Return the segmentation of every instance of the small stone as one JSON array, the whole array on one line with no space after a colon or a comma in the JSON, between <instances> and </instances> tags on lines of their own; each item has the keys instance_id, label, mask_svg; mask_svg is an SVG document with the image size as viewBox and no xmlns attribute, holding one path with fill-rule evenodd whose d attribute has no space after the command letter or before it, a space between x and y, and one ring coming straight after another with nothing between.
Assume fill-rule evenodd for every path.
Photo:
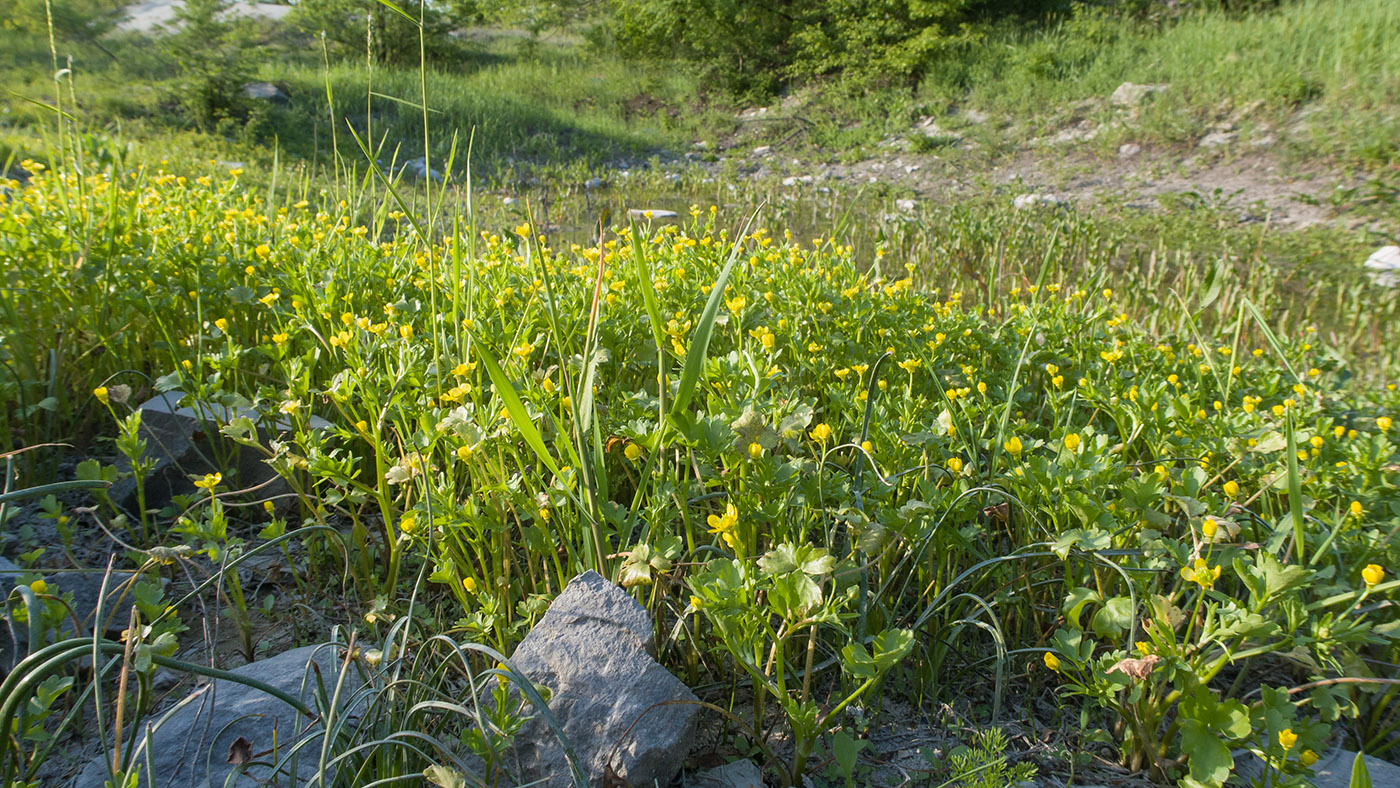
<instances>
[{"instance_id":1,"label":"small stone","mask_svg":"<svg viewBox=\"0 0 1400 788\"><path fill-rule=\"evenodd\" d=\"M277 85L267 82L251 82L242 85L242 93L246 98L265 101L276 104L289 104L289 97Z\"/></svg>"},{"instance_id":2,"label":"small stone","mask_svg":"<svg viewBox=\"0 0 1400 788\"><path fill-rule=\"evenodd\" d=\"M1013 201L1013 208L1020 210L1026 210L1041 207L1054 207L1068 204L1068 200L1063 196L1051 194L1033 194L1018 195Z\"/></svg>"},{"instance_id":3,"label":"small stone","mask_svg":"<svg viewBox=\"0 0 1400 788\"><path fill-rule=\"evenodd\" d=\"M1124 82L1117 87L1110 97L1110 103L1116 106L1125 107L1135 107L1140 105L1149 97L1168 88L1169 84L1137 84L1129 82Z\"/></svg>"},{"instance_id":4,"label":"small stone","mask_svg":"<svg viewBox=\"0 0 1400 788\"><path fill-rule=\"evenodd\" d=\"M911 213L915 208L917 202L913 199L897 199L895 202L896 208L900 211L906 213Z\"/></svg>"},{"instance_id":5,"label":"small stone","mask_svg":"<svg viewBox=\"0 0 1400 788\"><path fill-rule=\"evenodd\" d=\"M1363 264L1364 268L1368 269L1371 281L1378 286L1389 287L1400 286L1400 246L1390 245L1379 248L1371 254Z\"/></svg>"},{"instance_id":6,"label":"small stone","mask_svg":"<svg viewBox=\"0 0 1400 788\"><path fill-rule=\"evenodd\" d=\"M1121 160L1127 160L1136 157L1141 151L1141 146L1136 143L1125 143L1118 148L1117 156Z\"/></svg>"},{"instance_id":7,"label":"small stone","mask_svg":"<svg viewBox=\"0 0 1400 788\"><path fill-rule=\"evenodd\" d=\"M1232 132L1218 132L1212 132L1203 137L1197 145L1201 148L1208 149L1226 146L1235 142L1239 134Z\"/></svg>"},{"instance_id":8,"label":"small stone","mask_svg":"<svg viewBox=\"0 0 1400 788\"><path fill-rule=\"evenodd\" d=\"M771 146L764 145L755 147L751 152L753 156L766 156L770 154L772 150Z\"/></svg>"},{"instance_id":9,"label":"small stone","mask_svg":"<svg viewBox=\"0 0 1400 788\"><path fill-rule=\"evenodd\" d=\"M758 766L748 760L738 760L704 772L689 779L686 784L690 788L763 788L762 773Z\"/></svg>"}]
</instances>

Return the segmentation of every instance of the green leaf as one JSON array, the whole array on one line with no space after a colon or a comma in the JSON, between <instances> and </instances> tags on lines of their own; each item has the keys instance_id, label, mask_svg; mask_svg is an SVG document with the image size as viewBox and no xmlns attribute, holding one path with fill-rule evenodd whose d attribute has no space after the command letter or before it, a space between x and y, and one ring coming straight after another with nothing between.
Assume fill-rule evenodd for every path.
<instances>
[{"instance_id":1,"label":"green leaf","mask_svg":"<svg viewBox=\"0 0 1400 788\"><path fill-rule=\"evenodd\" d=\"M1091 625L1095 633L1101 638L1117 638L1122 636L1131 626L1134 613L1130 597L1119 596L1109 599L1104 606L1097 611L1091 621Z\"/></svg>"},{"instance_id":2,"label":"green leaf","mask_svg":"<svg viewBox=\"0 0 1400 788\"><path fill-rule=\"evenodd\" d=\"M1372 788L1372 782L1365 761L1365 754L1358 752L1353 761L1349 785L1349 788Z\"/></svg>"},{"instance_id":3,"label":"green leaf","mask_svg":"<svg viewBox=\"0 0 1400 788\"><path fill-rule=\"evenodd\" d=\"M867 679L876 677L878 673L878 668L874 660L863 644L852 642L843 647L841 654L843 670L849 675L856 679Z\"/></svg>"},{"instance_id":4,"label":"green leaf","mask_svg":"<svg viewBox=\"0 0 1400 788\"><path fill-rule=\"evenodd\" d=\"M1092 603L1096 604L1102 601L1101 597L1095 590L1085 587L1078 587L1071 591L1062 607L1062 610L1073 627L1078 630L1082 630L1079 618L1085 606Z\"/></svg>"},{"instance_id":5,"label":"green leaf","mask_svg":"<svg viewBox=\"0 0 1400 788\"><path fill-rule=\"evenodd\" d=\"M882 673L895 666L907 656L912 649L914 642L912 631L905 629L894 629L881 632L874 640L874 660L878 669Z\"/></svg>"},{"instance_id":6,"label":"green leaf","mask_svg":"<svg viewBox=\"0 0 1400 788\"><path fill-rule=\"evenodd\" d=\"M797 621L804 618L822 603L824 598L820 587L806 574L799 572L791 572L774 578L769 595L769 601L776 614L789 621Z\"/></svg>"},{"instance_id":7,"label":"green leaf","mask_svg":"<svg viewBox=\"0 0 1400 788\"><path fill-rule=\"evenodd\" d=\"M1188 757L1191 781L1203 788L1220 788L1229 776L1234 765L1229 746L1203 724L1196 720L1192 719L1184 722L1181 729L1181 749Z\"/></svg>"},{"instance_id":8,"label":"green leaf","mask_svg":"<svg viewBox=\"0 0 1400 788\"><path fill-rule=\"evenodd\" d=\"M820 577L829 574L835 566L835 560L826 549L809 545L794 546L788 542L773 549L758 560L759 566L766 574L776 576L798 571L813 577Z\"/></svg>"},{"instance_id":9,"label":"green leaf","mask_svg":"<svg viewBox=\"0 0 1400 788\"><path fill-rule=\"evenodd\" d=\"M490 378L496 395L500 400L512 422L527 444L545 466L557 476L561 474L559 468L515 389L496 360L479 337L473 336L477 353Z\"/></svg>"}]
</instances>

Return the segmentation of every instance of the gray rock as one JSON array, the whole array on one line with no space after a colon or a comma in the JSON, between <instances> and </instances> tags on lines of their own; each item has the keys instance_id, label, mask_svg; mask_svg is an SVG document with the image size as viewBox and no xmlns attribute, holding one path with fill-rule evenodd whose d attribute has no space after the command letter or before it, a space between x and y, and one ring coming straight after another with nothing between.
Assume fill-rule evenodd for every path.
<instances>
[{"instance_id":1,"label":"gray rock","mask_svg":"<svg viewBox=\"0 0 1400 788\"><path fill-rule=\"evenodd\" d=\"M1119 147L1117 154L1120 160L1127 160L1136 157L1141 151L1141 146L1136 143L1125 143Z\"/></svg>"},{"instance_id":2,"label":"gray rock","mask_svg":"<svg viewBox=\"0 0 1400 788\"><path fill-rule=\"evenodd\" d=\"M579 760L579 764L592 784L597 784L609 767L634 786L668 785L686 757L700 709L691 690L656 662L652 626L646 611L619 587L590 570L574 579L516 650L511 661L530 681L550 689L549 708ZM514 737L514 759L522 780L546 788L573 788L565 750L542 715L535 715Z\"/></svg>"},{"instance_id":3,"label":"gray rock","mask_svg":"<svg viewBox=\"0 0 1400 788\"><path fill-rule=\"evenodd\" d=\"M1400 246L1390 245L1379 248L1371 254L1362 265L1368 270L1372 282L1377 285L1385 287L1393 287L1400 286Z\"/></svg>"},{"instance_id":4,"label":"gray rock","mask_svg":"<svg viewBox=\"0 0 1400 788\"><path fill-rule=\"evenodd\" d=\"M183 391L173 390L156 396L138 406L142 415L139 435L146 443L146 457L155 463L144 479L146 509L160 509L176 495L189 494L196 490L190 477L216 472L225 474L225 484L246 488L265 485L258 490L259 497L268 498L290 491L267 464L261 453L221 437L220 429L235 418L247 417L260 427L258 437L265 444L293 427L285 416L270 419L250 408L237 409L217 404L180 404L188 399ZM139 519L140 507L135 479L124 477L107 490L111 501L135 520ZM331 425L323 419L312 415L307 424L312 429L328 429ZM132 470L129 461L123 456L116 464L124 474Z\"/></svg>"},{"instance_id":5,"label":"gray rock","mask_svg":"<svg viewBox=\"0 0 1400 788\"><path fill-rule=\"evenodd\" d=\"M1018 210L1026 210L1041 207L1054 207L1068 204L1068 199L1062 196L1053 194L1040 194L1033 193L1017 195L1013 201L1013 207Z\"/></svg>"},{"instance_id":6,"label":"gray rock","mask_svg":"<svg viewBox=\"0 0 1400 788\"><path fill-rule=\"evenodd\" d=\"M426 157L420 157L415 159L411 159L403 163L400 168L400 172L418 180L429 180L435 182L441 182L443 178L440 172L430 167Z\"/></svg>"},{"instance_id":7,"label":"gray rock","mask_svg":"<svg viewBox=\"0 0 1400 788\"><path fill-rule=\"evenodd\" d=\"M277 86L268 82L251 82L242 85L242 93L246 98L265 101L276 104L289 104L289 97Z\"/></svg>"},{"instance_id":8,"label":"gray rock","mask_svg":"<svg viewBox=\"0 0 1400 788\"><path fill-rule=\"evenodd\" d=\"M1211 148L1222 147L1234 143L1238 137L1238 133L1230 132L1215 131L1208 134L1203 137L1197 145L1201 148Z\"/></svg>"},{"instance_id":9,"label":"gray rock","mask_svg":"<svg viewBox=\"0 0 1400 788\"><path fill-rule=\"evenodd\" d=\"M204 685L167 716L148 722L156 726L151 734L150 753L146 753L143 722L139 734L142 741L135 754L135 762L142 764L140 788L185 788L189 786L223 786L233 769L227 762L231 744L241 737L251 743L255 762L230 784L239 788L258 788L272 777L273 754L264 754L276 740L279 750L276 759L285 758L296 744L310 742L299 751L298 764L283 763L277 784L293 786L316 771L321 726L311 725L287 704L260 691L235 682L219 679ZM236 674L264 682L315 707L312 694L315 684L314 661L328 692L333 691L341 667L337 647L330 645L301 647L233 670ZM108 775L102 755L87 764L72 784L72 788L101 788ZM351 666L351 692L341 692L347 698L361 683L356 666ZM144 767L148 754L153 767L149 774ZM340 713L355 713L358 709L347 706Z\"/></svg>"},{"instance_id":10,"label":"gray rock","mask_svg":"<svg viewBox=\"0 0 1400 788\"><path fill-rule=\"evenodd\" d=\"M1314 765L1313 788L1348 788L1356 752L1342 749L1333 749ZM1376 788L1387 786L1400 786L1400 767L1382 759L1367 755L1364 759L1372 784Z\"/></svg>"},{"instance_id":11,"label":"gray rock","mask_svg":"<svg viewBox=\"0 0 1400 788\"><path fill-rule=\"evenodd\" d=\"M1168 89L1169 84L1137 84L1129 82L1124 82L1117 87L1110 97L1110 103L1116 106L1125 107L1137 107L1154 94Z\"/></svg>"},{"instance_id":12,"label":"gray rock","mask_svg":"<svg viewBox=\"0 0 1400 788\"><path fill-rule=\"evenodd\" d=\"M762 774L758 766L748 760L738 760L692 777L686 783L687 788L763 788Z\"/></svg>"},{"instance_id":13,"label":"gray rock","mask_svg":"<svg viewBox=\"0 0 1400 788\"><path fill-rule=\"evenodd\" d=\"M102 596L104 572L52 572L46 579L55 585L60 593L72 593L71 611L78 622L79 636L88 636L94 633L118 637L122 631L128 628L134 598L128 587L137 575L133 572L113 572L107 583L106 597ZM64 633L71 634L73 630L71 618L64 623ZM101 612L101 621L97 619L99 598L104 599Z\"/></svg>"}]
</instances>

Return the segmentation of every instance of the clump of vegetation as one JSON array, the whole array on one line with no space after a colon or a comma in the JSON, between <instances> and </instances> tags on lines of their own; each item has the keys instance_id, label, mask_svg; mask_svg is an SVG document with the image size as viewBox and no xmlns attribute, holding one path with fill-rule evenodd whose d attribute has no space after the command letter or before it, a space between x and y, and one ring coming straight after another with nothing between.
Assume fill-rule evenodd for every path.
<instances>
[{"instance_id":1,"label":"clump of vegetation","mask_svg":"<svg viewBox=\"0 0 1400 788\"><path fill-rule=\"evenodd\" d=\"M1397 652L1393 606L1397 511L1394 357L1363 382L1309 330L1282 337L1258 306L1275 286L1224 266L1179 288L1197 300L1150 300L1117 271L1078 271L1073 260L982 274L980 294L916 285L920 263L879 255L872 269L841 241L726 228L719 210L695 207L676 224L607 227L596 245L556 244L527 220L507 233L442 220L445 192L412 214L400 184L326 200L253 191L232 171L190 176L158 168L51 169L26 161L33 178L0 207L0 268L5 274L7 429L27 443L106 432L135 457L131 406L148 393L178 389L195 402L258 410L292 427L266 454L297 495L295 515L265 518L257 492L230 488L233 468L196 479L198 492L165 512L117 512L108 500L64 515L102 524L152 573L185 562L207 567L293 542L306 547L308 578L342 577L368 643L386 643L411 607L440 634L507 652L574 574L592 568L630 588L657 617L661 657L691 680L741 678L785 714L796 748L779 771L798 784L806 755L843 708L883 686L926 701L965 693L972 676L987 686L994 717L1011 692L1055 689L1064 705L1082 704L1083 736L1111 740L1125 765L1198 786L1222 786L1243 747L1291 779L1302 779L1334 729L1379 752L1390 748L1397 710L1365 684ZM143 644L159 657L182 633L153 627ZM222 432L253 447L253 421L235 417ZM120 471L93 463L79 480L99 487ZM421 772L437 756L407 754L393 768ZM241 592L229 583L227 616L247 616ZM29 769L39 747L1 752ZM150 620L170 621L164 601L151 598ZM30 470L17 487L52 482Z\"/></svg>"}]
</instances>

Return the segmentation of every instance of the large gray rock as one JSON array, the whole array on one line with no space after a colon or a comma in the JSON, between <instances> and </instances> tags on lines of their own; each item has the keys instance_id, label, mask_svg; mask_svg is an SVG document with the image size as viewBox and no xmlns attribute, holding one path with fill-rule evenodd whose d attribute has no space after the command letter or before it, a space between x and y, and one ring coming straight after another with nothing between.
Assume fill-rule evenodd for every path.
<instances>
[{"instance_id":1,"label":"large gray rock","mask_svg":"<svg viewBox=\"0 0 1400 788\"><path fill-rule=\"evenodd\" d=\"M511 662L532 682L550 689L549 708L578 758L591 787L599 785L609 768L634 786L669 785L687 755L700 708L687 686L656 662L651 622L645 610L619 587L591 571L575 578L516 649ZM563 746L541 714L534 715L514 737L513 759L523 781L545 788L570 788L574 786Z\"/></svg>"},{"instance_id":2,"label":"large gray rock","mask_svg":"<svg viewBox=\"0 0 1400 788\"><path fill-rule=\"evenodd\" d=\"M230 784L239 788L260 788L271 779L274 760L284 758L297 744L302 744L295 766L286 762L273 785L296 785L316 772L321 727L300 716L291 706L260 691L219 678L196 690L181 707L160 721L152 733L149 754L144 743L146 725L127 734L141 737L134 760L142 766L139 788L199 788L224 786L234 767L228 763L231 747L240 737L250 744L254 762ZM314 709L313 695L316 679L311 663L315 661L328 692L333 692L340 670L339 649L333 645L301 647L233 670L236 674L259 680L300 699ZM101 755L86 765L72 784L72 788L102 788L108 772ZM356 666L350 666L351 692L361 684ZM355 713L357 708L346 706L340 713ZM148 773L144 767L148 756L153 769ZM276 740L279 754L268 753Z\"/></svg>"},{"instance_id":3,"label":"large gray rock","mask_svg":"<svg viewBox=\"0 0 1400 788\"><path fill-rule=\"evenodd\" d=\"M173 390L155 396L136 407L141 414L140 438L146 442L146 458L155 462L145 479L145 508L162 509L175 495L188 495L196 491L191 478L214 472L224 473L224 488L259 488L255 495L260 498L271 498L291 491L266 463L264 455L249 447L241 446L220 434L221 428L236 418L248 417L258 428L258 437L264 444L291 429L292 425L286 417L269 418L251 409L236 409L217 404L189 404L185 392ZM140 507L135 480L125 475L107 491L111 502L135 520L139 519ZM331 424L313 415L308 422L311 429L327 429ZM130 463L123 457L116 463L124 475L131 470ZM284 504L287 498L277 498Z\"/></svg>"},{"instance_id":4,"label":"large gray rock","mask_svg":"<svg viewBox=\"0 0 1400 788\"><path fill-rule=\"evenodd\" d=\"M1356 752L1342 749L1333 749L1314 765L1313 788L1348 788ZM1400 786L1400 767L1376 757L1367 755L1364 760L1373 786L1379 788L1386 786Z\"/></svg>"}]
</instances>

